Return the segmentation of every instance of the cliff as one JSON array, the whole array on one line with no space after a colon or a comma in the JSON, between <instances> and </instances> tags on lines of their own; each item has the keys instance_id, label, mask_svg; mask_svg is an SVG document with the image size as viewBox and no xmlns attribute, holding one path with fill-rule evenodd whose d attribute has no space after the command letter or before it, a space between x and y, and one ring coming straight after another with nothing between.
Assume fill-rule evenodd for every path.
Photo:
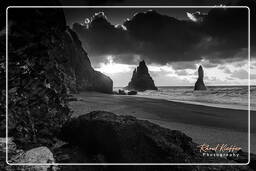
<instances>
[{"instance_id":1,"label":"cliff","mask_svg":"<svg viewBox=\"0 0 256 171\"><path fill-rule=\"evenodd\" d=\"M106 93L112 93L113 86L113 82L110 78L103 74L99 72L94 70L91 65L90 61L86 52L82 47L81 43L79 39L74 31L67 27L64 32L60 34L60 39L56 40L57 44L61 45L63 46L58 46L50 51L50 55L59 60L63 62L62 67L66 74L65 81L68 89L73 92L86 90L91 91L96 91Z\"/></svg>"},{"instance_id":2,"label":"cliff","mask_svg":"<svg viewBox=\"0 0 256 171\"><path fill-rule=\"evenodd\" d=\"M30 8L25 10L21 8L10 8L8 12L8 35L8 92L5 91L5 71L4 56L1 56L1 83L1 111L5 111L5 94L8 93L8 100L9 108L8 117L9 123L8 127L9 131L9 136L13 136L18 145L25 149L28 149L40 144L51 146L55 136L64 122L70 118L70 112L67 103L69 92L75 92L84 90L104 92L105 93L112 93L112 79L93 69L87 54L82 47L77 35L70 29L66 25L65 17L62 9L58 8L44 8L34 9ZM1 120L1 136L5 136L5 122ZM1 40L5 40L5 34L0 35ZM1 54L4 54L5 49L1 47Z\"/></svg>"},{"instance_id":3,"label":"cliff","mask_svg":"<svg viewBox=\"0 0 256 171\"><path fill-rule=\"evenodd\" d=\"M138 67L133 71L133 74L131 80L128 85L127 88L128 89L141 91L150 90L157 90L157 87L155 85L153 80L150 75L148 71L148 69L144 60L140 62Z\"/></svg>"},{"instance_id":4,"label":"cliff","mask_svg":"<svg viewBox=\"0 0 256 171\"><path fill-rule=\"evenodd\" d=\"M204 72L202 66L200 65L198 69L198 78L195 84L194 89L195 90L206 90L207 89L205 85L203 80L204 74Z\"/></svg>"},{"instance_id":5,"label":"cliff","mask_svg":"<svg viewBox=\"0 0 256 171\"><path fill-rule=\"evenodd\" d=\"M86 52L82 47L81 43L75 32L66 26L65 16L62 9L30 9L25 12L21 9L9 9L9 22L10 27L9 32L10 36L9 41L10 49L21 52L24 54L31 54L30 60L38 58L42 62L41 65L48 65L44 59L50 64L55 63L62 72L65 85L68 91L74 92L87 90L108 93L112 93L113 82L110 78L97 71L92 68L90 61ZM12 55L9 55L9 59L12 60ZM41 52L46 53L42 56Z\"/></svg>"}]
</instances>

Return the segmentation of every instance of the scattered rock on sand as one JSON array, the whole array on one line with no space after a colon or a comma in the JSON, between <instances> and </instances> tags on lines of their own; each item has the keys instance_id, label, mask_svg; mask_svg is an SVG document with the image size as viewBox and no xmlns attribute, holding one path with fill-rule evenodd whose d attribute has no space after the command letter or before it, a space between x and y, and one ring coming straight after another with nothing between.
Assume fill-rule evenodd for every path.
<instances>
[{"instance_id":1,"label":"scattered rock on sand","mask_svg":"<svg viewBox=\"0 0 256 171\"><path fill-rule=\"evenodd\" d=\"M126 94L131 95L136 95L137 93L137 91L130 91Z\"/></svg>"},{"instance_id":2,"label":"scattered rock on sand","mask_svg":"<svg viewBox=\"0 0 256 171\"><path fill-rule=\"evenodd\" d=\"M119 95L126 95L126 94L124 90L119 89L118 92Z\"/></svg>"}]
</instances>

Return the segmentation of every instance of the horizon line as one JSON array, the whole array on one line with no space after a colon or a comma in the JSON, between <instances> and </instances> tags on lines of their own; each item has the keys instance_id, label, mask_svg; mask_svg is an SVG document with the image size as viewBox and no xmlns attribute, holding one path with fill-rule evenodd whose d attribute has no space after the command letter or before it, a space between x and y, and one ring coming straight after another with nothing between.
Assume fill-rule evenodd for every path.
<instances>
[{"instance_id":1,"label":"horizon line","mask_svg":"<svg viewBox=\"0 0 256 171\"><path fill-rule=\"evenodd\" d=\"M194 85L156 85L156 87L194 87ZM224 86L228 86L226 87L230 86L228 87L235 86L248 87L248 85L209 85L205 87L211 87ZM113 88L118 88L125 87L127 86L113 86ZM256 87L256 85L250 85L250 87Z\"/></svg>"}]
</instances>

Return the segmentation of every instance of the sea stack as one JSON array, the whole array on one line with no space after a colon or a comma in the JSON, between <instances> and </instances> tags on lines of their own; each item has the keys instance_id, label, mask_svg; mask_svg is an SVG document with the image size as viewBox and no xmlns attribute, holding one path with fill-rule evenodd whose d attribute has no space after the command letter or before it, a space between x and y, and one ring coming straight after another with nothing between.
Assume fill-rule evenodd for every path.
<instances>
[{"instance_id":1,"label":"sea stack","mask_svg":"<svg viewBox=\"0 0 256 171\"><path fill-rule=\"evenodd\" d=\"M157 90L157 87L155 85L153 80L150 75L148 71L148 69L144 60L140 62L139 65L133 72L132 78L127 87L127 89L132 90L142 91L149 90Z\"/></svg>"},{"instance_id":2,"label":"sea stack","mask_svg":"<svg viewBox=\"0 0 256 171\"><path fill-rule=\"evenodd\" d=\"M204 73L202 66L200 65L198 69L198 78L195 84L194 90L206 90L207 89L203 81Z\"/></svg>"}]
</instances>

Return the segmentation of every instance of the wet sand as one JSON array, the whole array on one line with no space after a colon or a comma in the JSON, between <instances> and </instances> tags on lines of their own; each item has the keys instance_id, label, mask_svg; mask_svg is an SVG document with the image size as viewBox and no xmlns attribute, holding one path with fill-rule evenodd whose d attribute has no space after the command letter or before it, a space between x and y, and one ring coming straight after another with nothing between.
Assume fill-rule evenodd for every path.
<instances>
[{"instance_id":1,"label":"wet sand","mask_svg":"<svg viewBox=\"0 0 256 171\"><path fill-rule=\"evenodd\" d=\"M112 112L121 115L131 115L136 117L139 119L148 120L167 128L174 130L180 130L192 138L194 142L201 144L205 143L210 145L225 144L240 146L244 152L248 150L248 111L244 110L229 109L182 103L178 102L173 102L165 100L144 98L140 97L123 95L114 95L91 92L81 92L83 93L73 95L79 100L77 101L70 102L70 106L74 112L72 117L75 117L96 110L102 110ZM251 144L256 144L256 129L255 125L251 125ZM255 117L252 117L251 123L255 123ZM256 149L251 149L251 152L256 153ZM255 116L255 111L250 113Z\"/></svg>"}]
</instances>

